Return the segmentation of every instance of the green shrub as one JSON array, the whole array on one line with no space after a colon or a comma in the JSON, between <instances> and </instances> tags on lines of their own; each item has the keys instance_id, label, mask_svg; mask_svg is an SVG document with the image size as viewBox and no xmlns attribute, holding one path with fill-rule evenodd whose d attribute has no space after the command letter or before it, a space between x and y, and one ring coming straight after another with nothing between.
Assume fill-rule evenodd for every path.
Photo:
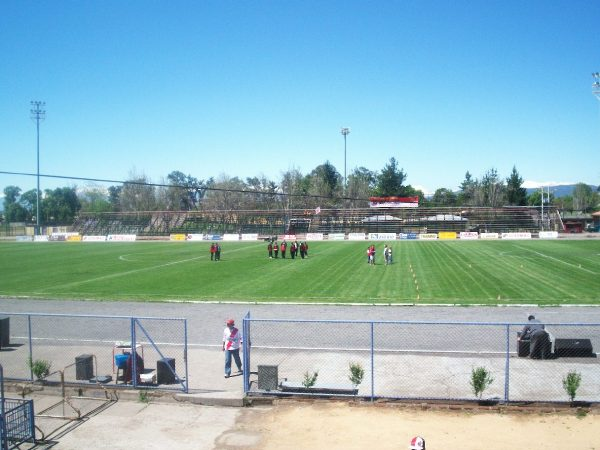
<instances>
[{"instance_id":1,"label":"green shrub","mask_svg":"<svg viewBox=\"0 0 600 450\"><path fill-rule=\"evenodd\" d=\"M364 370L361 364L356 362L351 362L349 365L350 374L349 379L355 388L362 383L364 375Z\"/></svg>"},{"instance_id":2,"label":"green shrub","mask_svg":"<svg viewBox=\"0 0 600 450\"><path fill-rule=\"evenodd\" d=\"M46 377L50 374L51 364L49 361L40 359L33 360L30 356L28 359L28 366L38 381Z\"/></svg>"},{"instance_id":3,"label":"green shrub","mask_svg":"<svg viewBox=\"0 0 600 450\"><path fill-rule=\"evenodd\" d=\"M576 396L576 393L581 383L581 374L575 371L569 371L562 381L563 386L571 402L573 402Z\"/></svg>"},{"instance_id":4,"label":"green shrub","mask_svg":"<svg viewBox=\"0 0 600 450\"><path fill-rule=\"evenodd\" d=\"M302 383L304 387L308 389L308 388L313 387L316 382L318 375L318 371L313 372L312 374L307 371L306 371L304 375L304 379Z\"/></svg>"},{"instance_id":5,"label":"green shrub","mask_svg":"<svg viewBox=\"0 0 600 450\"><path fill-rule=\"evenodd\" d=\"M478 367L472 369L470 384L474 393L476 397L481 398L485 389L494 381L494 379L489 371L484 367Z\"/></svg>"}]
</instances>

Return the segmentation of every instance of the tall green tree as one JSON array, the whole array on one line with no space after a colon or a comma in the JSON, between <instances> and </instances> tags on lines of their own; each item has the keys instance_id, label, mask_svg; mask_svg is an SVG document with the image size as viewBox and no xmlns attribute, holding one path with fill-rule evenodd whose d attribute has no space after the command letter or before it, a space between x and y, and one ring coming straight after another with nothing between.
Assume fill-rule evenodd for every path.
<instances>
[{"instance_id":1,"label":"tall green tree","mask_svg":"<svg viewBox=\"0 0 600 450\"><path fill-rule=\"evenodd\" d=\"M395 158L391 156L389 163L385 165L378 177L376 189L377 196L402 196L407 195L405 187L403 184L407 176L403 170L398 168L398 164Z\"/></svg>"},{"instance_id":2,"label":"tall green tree","mask_svg":"<svg viewBox=\"0 0 600 450\"><path fill-rule=\"evenodd\" d=\"M330 207L337 206L338 202L337 197L341 196L342 192L343 178L332 164L328 160L325 163L318 166L308 175L309 185L309 194L314 197L308 199L309 207L323 206Z\"/></svg>"},{"instance_id":3,"label":"tall green tree","mask_svg":"<svg viewBox=\"0 0 600 450\"><path fill-rule=\"evenodd\" d=\"M431 204L437 206L455 206L457 201L457 196L452 190L445 188L438 188L435 192L430 201Z\"/></svg>"},{"instance_id":4,"label":"tall green tree","mask_svg":"<svg viewBox=\"0 0 600 450\"><path fill-rule=\"evenodd\" d=\"M92 186L87 186L83 189L77 192L78 197L81 205L80 212L94 212L96 213L109 212L113 209L108 199L107 190L101 187L90 185Z\"/></svg>"},{"instance_id":5,"label":"tall green tree","mask_svg":"<svg viewBox=\"0 0 600 450\"><path fill-rule=\"evenodd\" d=\"M477 185L477 181L473 179L473 178L469 171L465 172L465 177L462 183L461 182L459 193L457 197L457 201L459 205L471 206L475 206L475 192Z\"/></svg>"},{"instance_id":6,"label":"tall green tree","mask_svg":"<svg viewBox=\"0 0 600 450\"><path fill-rule=\"evenodd\" d=\"M119 200L121 211L125 212L146 211L151 211L155 210L156 204L156 198L154 186L150 182L148 178L144 175L138 175L134 173L131 173L128 179L124 184L120 193Z\"/></svg>"},{"instance_id":7,"label":"tall green tree","mask_svg":"<svg viewBox=\"0 0 600 450\"><path fill-rule=\"evenodd\" d=\"M523 206L527 204L527 193L526 189L522 187L523 181L522 177L519 174L515 166L514 165L512 171L506 182L506 196L508 205L515 206Z\"/></svg>"},{"instance_id":8,"label":"tall green tree","mask_svg":"<svg viewBox=\"0 0 600 450\"><path fill-rule=\"evenodd\" d=\"M573 206L574 210L582 211L587 212L591 210L594 205L594 193L592 187L584 183L577 183L574 188L572 196L573 198Z\"/></svg>"},{"instance_id":9,"label":"tall green tree","mask_svg":"<svg viewBox=\"0 0 600 450\"><path fill-rule=\"evenodd\" d=\"M121 211L120 201L121 193L123 189L123 186L119 186L113 185L114 186L109 186L108 191L108 200L111 206L111 211L116 212Z\"/></svg>"},{"instance_id":10,"label":"tall green tree","mask_svg":"<svg viewBox=\"0 0 600 450\"><path fill-rule=\"evenodd\" d=\"M12 185L4 187L4 220L7 222L23 222L27 220L27 211L19 202L21 191L19 187Z\"/></svg>"},{"instance_id":11,"label":"tall green tree","mask_svg":"<svg viewBox=\"0 0 600 450\"><path fill-rule=\"evenodd\" d=\"M302 209L308 207L304 200L306 199L301 196L308 194L308 181L297 168L291 168L284 172L283 173L279 184L279 188L283 196L280 197L283 209Z\"/></svg>"},{"instance_id":12,"label":"tall green tree","mask_svg":"<svg viewBox=\"0 0 600 450\"><path fill-rule=\"evenodd\" d=\"M354 208L359 207L367 207L369 204L368 198L372 195L376 187L377 181L377 173L362 167L353 170L348 177L346 197L353 199L349 201L349 206Z\"/></svg>"},{"instance_id":13,"label":"tall green tree","mask_svg":"<svg viewBox=\"0 0 600 450\"><path fill-rule=\"evenodd\" d=\"M197 209L201 200L204 196L206 187L204 181L178 171L172 171L167 177L169 185L166 191L166 195L167 209L172 210L177 210L188 211Z\"/></svg>"},{"instance_id":14,"label":"tall green tree","mask_svg":"<svg viewBox=\"0 0 600 450\"><path fill-rule=\"evenodd\" d=\"M64 187L52 190L48 189L44 191L45 193L43 201L43 222L47 225L65 225L72 224L77 213L81 206L75 187Z\"/></svg>"},{"instance_id":15,"label":"tall green tree","mask_svg":"<svg viewBox=\"0 0 600 450\"><path fill-rule=\"evenodd\" d=\"M480 206L487 206L496 208L502 206L504 203L505 189L504 181L499 177L496 169L491 167L484 175L481 181L481 189L483 189L483 204Z\"/></svg>"}]
</instances>

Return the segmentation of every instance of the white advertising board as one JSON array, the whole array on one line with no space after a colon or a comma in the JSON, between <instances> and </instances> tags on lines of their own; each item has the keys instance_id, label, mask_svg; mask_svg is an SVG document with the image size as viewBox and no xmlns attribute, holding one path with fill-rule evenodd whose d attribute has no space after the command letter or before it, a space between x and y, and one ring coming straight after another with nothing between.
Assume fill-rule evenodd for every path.
<instances>
[{"instance_id":1,"label":"white advertising board","mask_svg":"<svg viewBox=\"0 0 600 450\"><path fill-rule=\"evenodd\" d=\"M316 240L314 241L322 240L324 239L323 234L324 233L307 233L306 236L306 240Z\"/></svg>"},{"instance_id":2,"label":"white advertising board","mask_svg":"<svg viewBox=\"0 0 600 450\"><path fill-rule=\"evenodd\" d=\"M85 242L105 242L106 240L106 236L92 235L84 235L82 239Z\"/></svg>"},{"instance_id":3,"label":"white advertising board","mask_svg":"<svg viewBox=\"0 0 600 450\"><path fill-rule=\"evenodd\" d=\"M136 235L134 234L118 234L112 235L114 234L109 234L107 237L107 241L116 242L131 241L135 241L136 239Z\"/></svg>"},{"instance_id":4,"label":"white advertising board","mask_svg":"<svg viewBox=\"0 0 600 450\"><path fill-rule=\"evenodd\" d=\"M539 238L542 239L554 239L558 238L558 232L556 231L540 231L539 234Z\"/></svg>"},{"instance_id":5,"label":"white advertising board","mask_svg":"<svg viewBox=\"0 0 600 450\"><path fill-rule=\"evenodd\" d=\"M479 238L479 236L477 232L460 232L459 237L462 240L475 240Z\"/></svg>"},{"instance_id":6,"label":"white advertising board","mask_svg":"<svg viewBox=\"0 0 600 450\"><path fill-rule=\"evenodd\" d=\"M481 239L498 239L498 233L481 233L480 236Z\"/></svg>"},{"instance_id":7,"label":"white advertising board","mask_svg":"<svg viewBox=\"0 0 600 450\"><path fill-rule=\"evenodd\" d=\"M521 239L531 239L531 233L529 232L509 232L507 233L502 233L502 239L508 239L512 240Z\"/></svg>"},{"instance_id":8,"label":"white advertising board","mask_svg":"<svg viewBox=\"0 0 600 450\"><path fill-rule=\"evenodd\" d=\"M240 240L239 234L227 234L227 233L223 235L223 241L236 241Z\"/></svg>"},{"instance_id":9,"label":"white advertising board","mask_svg":"<svg viewBox=\"0 0 600 450\"><path fill-rule=\"evenodd\" d=\"M254 241L258 240L258 234L256 233L251 233L253 234L247 233L245 234L241 234L241 240L244 241Z\"/></svg>"},{"instance_id":10,"label":"white advertising board","mask_svg":"<svg viewBox=\"0 0 600 450\"><path fill-rule=\"evenodd\" d=\"M328 240L332 241L333 240L345 240L345 233L331 233L329 234L328 235Z\"/></svg>"},{"instance_id":11,"label":"white advertising board","mask_svg":"<svg viewBox=\"0 0 600 450\"><path fill-rule=\"evenodd\" d=\"M348 236L348 240L358 241L359 240L365 240L365 233L349 233Z\"/></svg>"},{"instance_id":12,"label":"white advertising board","mask_svg":"<svg viewBox=\"0 0 600 450\"><path fill-rule=\"evenodd\" d=\"M418 235L418 239L421 240L437 240L438 238L437 234L435 233L421 233Z\"/></svg>"},{"instance_id":13,"label":"white advertising board","mask_svg":"<svg viewBox=\"0 0 600 450\"><path fill-rule=\"evenodd\" d=\"M368 236L368 240L396 240L396 234L394 233L369 233Z\"/></svg>"}]
</instances>

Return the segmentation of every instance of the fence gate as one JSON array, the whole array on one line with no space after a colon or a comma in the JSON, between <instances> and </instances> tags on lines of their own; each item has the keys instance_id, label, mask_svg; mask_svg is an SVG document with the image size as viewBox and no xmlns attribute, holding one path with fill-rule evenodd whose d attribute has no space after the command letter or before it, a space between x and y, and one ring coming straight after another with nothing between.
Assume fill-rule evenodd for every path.
<instances>
[{"instance_id":1,"label":"fence gate","mask_svg":"<svg viewBox=\"0 0 600 450\"><path fill-rule=\"evenodd\" d=\"M133 344L129 347L132 353L131 364L131 373L138 373L137 377L130 377L134 387L160 386L161 389L170 389L188 391L189 386L188 377L187 342L187 323L185 319L173 319L133 318L131 324L131 335Z\"/></svg>"}]
</instances>

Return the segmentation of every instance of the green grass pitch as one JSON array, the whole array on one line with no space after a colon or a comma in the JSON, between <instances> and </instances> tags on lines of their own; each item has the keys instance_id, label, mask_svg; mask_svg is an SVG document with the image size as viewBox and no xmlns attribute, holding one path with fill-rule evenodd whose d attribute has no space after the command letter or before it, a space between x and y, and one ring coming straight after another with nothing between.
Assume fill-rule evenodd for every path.
<instances>
[{"instance_id":1,"label":"green grass pitch","mask_svg":"<svg viewBox=\"0 0 600 450\"><path fill-rule=\"evenodd\" d=\"M529 304L548 305L600 303L600 240L509 240L503 241L388 241L394 252L394 263L388 267L383 264L383 242L374 242L377 249L377 265L367 265L366 249L369 242L311 242L308 259L268 259L265 242L222 242L222 259L218 262L210 261L208 242L173 242L91 243L77 242L37 243L0 242L0 296L60 299L76 299L158 301L215 301L392 304Z\"/></svg>"}]
</instances>

